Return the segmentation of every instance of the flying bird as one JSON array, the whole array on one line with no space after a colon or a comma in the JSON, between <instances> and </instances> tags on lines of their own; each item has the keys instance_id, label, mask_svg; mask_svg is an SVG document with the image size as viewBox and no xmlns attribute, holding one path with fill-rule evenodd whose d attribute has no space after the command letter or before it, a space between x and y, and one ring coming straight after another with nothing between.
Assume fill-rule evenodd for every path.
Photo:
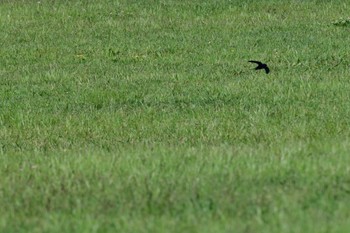
<instances>
[{"instance_id":1,"label":"flying bird","mask_svg":"<svg viewBox=\"0 0 350 233\"><path fill-rule=\"evenodd\" d=\"M258 64L258 66L254 69L257 70L264 69L267 75L270 71L270 70L267 65L268 64L261 63L263 62L257 61L249 60L249 62Z\"/></svg>"}]
</instances>

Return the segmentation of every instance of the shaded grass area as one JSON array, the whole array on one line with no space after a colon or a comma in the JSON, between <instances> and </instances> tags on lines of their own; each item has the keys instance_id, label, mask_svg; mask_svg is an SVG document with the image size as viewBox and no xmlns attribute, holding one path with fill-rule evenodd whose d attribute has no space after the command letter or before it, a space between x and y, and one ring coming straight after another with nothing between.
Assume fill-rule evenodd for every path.
<instances>
[{"instance_id":1,"label":"shaded grass area","mask_svg":"<svg viewBox=\"0 0 350 233\"><path fill-rule=\"evenodd\" d=\"M0 207L0 232L7 232L295 232L347 232L350 227L347 221L349 217L349 146L350 41L347 20L350 5L341 1L227 1L223 0L209 1L62 1L1 1L0 6ZM271 75L253 71L249 59L263 60L271 69Z\"/></svg>"},{"instance_id":2,"label":"shaded grass area","mask_svg":"<svg viewBox=\"0 0 350 233\"><path fill-rule=\"evenodd\" d=\"M349 226L346 220L349 216L348 206L350 189L348 151L350 145L345 142L306 145L300 143L284 147L275 147L273 151L265 148L234 147L230 146L193 148L157 148L152 150L139 148L127 149L115 154L98 153L69 155L55 154L47 156L41 155L12 155L1 157L2 196L1 201L2 229L7 232L34 229L39 232L58 232L64 230L72 232L111 232L116 229L125 232L141 231L150 232L177 232L181 231L200 232L232 231L243 232L346 232Z\"/></svg>"}]
</instances>

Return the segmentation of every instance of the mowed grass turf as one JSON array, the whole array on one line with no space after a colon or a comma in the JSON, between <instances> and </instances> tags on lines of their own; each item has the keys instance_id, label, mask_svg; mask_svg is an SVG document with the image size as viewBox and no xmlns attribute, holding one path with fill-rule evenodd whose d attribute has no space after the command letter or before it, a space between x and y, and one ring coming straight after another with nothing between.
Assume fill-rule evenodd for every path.
<instances>
[{"instance_id":1,"label":"mowed grass turf","mask_svg":"<svg viewBox=\"0 0 350 233\"><path fill-rule=\"evenodd\" d=\"M250 1L227 0L205 1L123 1L70 1L0 1L0 232L277 232L350 232L350 202L350 117L350 3L342 1L276 1L272 0ZM247 60L260 60L269 65L271 74L256 70Z\"/></svg>"}]
</instances>

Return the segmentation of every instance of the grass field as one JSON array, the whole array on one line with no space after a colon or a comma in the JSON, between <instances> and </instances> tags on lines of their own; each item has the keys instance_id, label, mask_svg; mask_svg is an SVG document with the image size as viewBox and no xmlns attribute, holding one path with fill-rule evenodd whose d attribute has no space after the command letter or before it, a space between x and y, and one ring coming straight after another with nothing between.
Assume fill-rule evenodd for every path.
<instances>
[{"instance_id":1,"label":"grass field","mask_svg":"<svg viewBox=\"0 0 350 233\"><path fill-rule=\"evenodd\" d=\"M0 2L0 233L37 232L155 232L320 233L341 233L350 232L350 18L350 4L342 0L291 0L242 0L185 1L167 0L103 0L5 1ZM271 70L270 74L255 70L248 60L266 61Z\"/></svg>"}]
</instances>

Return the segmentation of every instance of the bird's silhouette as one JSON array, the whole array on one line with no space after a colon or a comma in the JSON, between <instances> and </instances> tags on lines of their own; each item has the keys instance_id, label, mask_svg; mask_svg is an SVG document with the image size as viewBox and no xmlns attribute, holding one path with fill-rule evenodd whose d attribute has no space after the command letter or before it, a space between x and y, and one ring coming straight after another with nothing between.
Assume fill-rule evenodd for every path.
<instances>
[{"instance_id":1,"label":"bird's silhouette","mask_svg":"<svg viewBox=\"0 0 350 233\"><path fill-rule=\"evenodd\" d=\"M258 65L255 69L255 70L264 69L267 75L270 71L270 70L267 65L268 64L265 64L259 61L249 60L249 62L258 64Z\"/></svg>"}]
</instances>

